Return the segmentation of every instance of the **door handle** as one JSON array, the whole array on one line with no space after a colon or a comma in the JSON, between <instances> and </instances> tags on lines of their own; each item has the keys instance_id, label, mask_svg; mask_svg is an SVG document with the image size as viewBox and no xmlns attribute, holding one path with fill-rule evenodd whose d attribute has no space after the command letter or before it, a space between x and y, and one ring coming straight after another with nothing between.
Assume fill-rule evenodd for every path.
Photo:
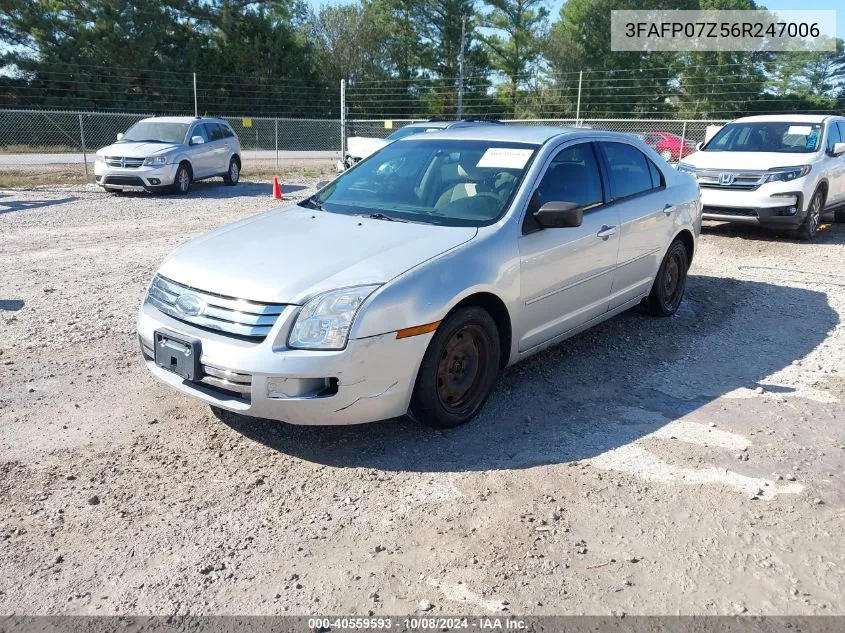
<instances>
[{"instance_id":1,"label":"door handle","mask_svg":"<svg viewBox=\"0 0 845 633\"><path fill-rule=\"evenodd\" d=\"M611 226L603 225L601 229L597 232L597 236L603 239L606 239L613 235L617 233L617 229L616 226Z\"/></svg>"},{"instance_id":2,"label":"door handle","mask_svg":"<svg viewBox=\"0 0 845 633\"><path fill-rule=\"evenodd\" d=\"M667 203L664 207L663 209L663 213L668 216L669 215L673 212L675 207L672 205Z\"/></svg>"}]
</instances>

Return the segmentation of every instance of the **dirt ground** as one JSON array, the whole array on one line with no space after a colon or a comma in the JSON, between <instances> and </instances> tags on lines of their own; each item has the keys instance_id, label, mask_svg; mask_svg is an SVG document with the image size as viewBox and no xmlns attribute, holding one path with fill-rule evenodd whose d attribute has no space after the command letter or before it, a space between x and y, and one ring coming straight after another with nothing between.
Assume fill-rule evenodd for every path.
<instances>
[{"instance_id":1,"label":"dirt ground","mask_svg":"<svg viewBox=\"0 0 845 633\"><path fill-rule=\"evenodd\" d=\"M813 244L719 224L704 229L680 314L668 320L627 313L503 373L481 417L461 429L438 433L406 420L343 428L304 428L217 412L159 383L143 367L135 334L135 316L146 285L164 255L191 236L272 207L269 184L245 182L234 188L204 183L187 197L110 196L86 185L0 192L0 614L407 614L426 609L435 614L845 614L845 405L845 225L826 226ZM317 178L284 182L288 200L305 196Z\"/></svg>"}]
</instances>

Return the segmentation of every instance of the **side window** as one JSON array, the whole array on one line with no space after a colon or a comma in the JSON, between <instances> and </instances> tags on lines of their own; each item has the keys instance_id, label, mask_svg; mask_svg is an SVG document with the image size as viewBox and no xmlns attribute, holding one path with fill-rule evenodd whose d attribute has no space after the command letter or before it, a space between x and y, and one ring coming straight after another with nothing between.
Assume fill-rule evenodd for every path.
<instances>
[{"instance_id":1,"label":"side window","mask_svg":"<svg viewBox=\"0 0 845 633\"><path fill-rule=\"evenodd\" d=\"M833 151L833 146L837 143L842 142L841 130L840 126L835 122L831 122L828 127L828 132L826 144L826 149L829 153Z\"/></svg>"},{"instance_id":2,"label":"side window","mask_svg":"<svg viewBox=\"0 0 845 633\"><path fill-rule=\"evenodd\" d=\"M204 142L209 142L210 138L205 126L205 124L196 124L193 129L191 133L191 138L194 136L199 136L203 138Z\"/></svg>"},{"instance_id":3,"label":"side window","mask_svg":"<svg viewBox=\"0 0 845 633\"><path fill-rule=\"evenodd\" d=\"M596 157L590 143L582 143L562 149L551 162L537 190L541 205L551 201L574 202L584 207L590 207L603 202L602 186Z\"/></svg>"},{"instance_id":4,"label":"side window","mask_svg":"<svg viewBox=\"0 0 845 633\"><path fill-rule=\"evenodd\" d=\"M223 133L223 137L227 138L231 138L235 136L234 133L228 125L222 125L221 123L220 127Z\"/></svg>"},{"instance_id":5,"label":"side window","mask_svg":"<svg viewBox=\"0 0 845 633\"><path fill-rule=\"evenodd\" d=\"M202 124L205 126L207 134L210 140L213 141L221 140L223 137L221 129L219 124L210 122Z\"/></svg>"},{"instance_id":6,"label":"side window","mask_svg":"<svg viewBox=\"0 0 845 633\"><path fill-rule=\"evenodd\" d=\"M653 166L644 154L636 148L627 144L611 142L601 142L601 146L605 155L614 187L614 200L644 192L655 188L654 180L655 176L652 170Z\"/></svg>"}]
</instances>

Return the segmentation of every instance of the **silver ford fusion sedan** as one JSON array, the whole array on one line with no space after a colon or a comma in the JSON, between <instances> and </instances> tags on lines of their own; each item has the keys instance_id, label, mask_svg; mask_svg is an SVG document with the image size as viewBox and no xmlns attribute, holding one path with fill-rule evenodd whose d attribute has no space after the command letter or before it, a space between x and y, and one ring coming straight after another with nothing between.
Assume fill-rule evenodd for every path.
<instances>
[{"instance_id":1,"label":"silver ford fusion sedan","mask_svg":"<svg viewBox=\"0 0 845 633\"><path fill-rule=\"evenodd\" d=\"M701 222L701 205L695 180L670 168L655 152L633 136L595 130L536 127L485 126L408 137L381 149L306 200L229 225L183 245L167 258L152 281L139 314L138 331L146 366L161 380L212 405L248 415L307 425L354 424L407 415L437 427L454 427L479 413L492 389L499 370L642 302L656 316L672 316L680 305Z\"/></svg>"}]
</instances>

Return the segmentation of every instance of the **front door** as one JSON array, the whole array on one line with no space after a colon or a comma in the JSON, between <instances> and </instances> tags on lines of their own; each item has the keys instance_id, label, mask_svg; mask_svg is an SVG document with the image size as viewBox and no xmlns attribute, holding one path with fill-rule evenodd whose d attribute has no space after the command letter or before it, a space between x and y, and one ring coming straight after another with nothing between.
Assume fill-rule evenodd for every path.
<instances>
[{"instance_id":1,"label":"front door","mask_svg":"<svg viewBox=\"0 0 845 633\"><path fill-rule=\"evenodd\" d=\"M579 203L584 209L583 224L578 227L540 229L528 216L519 240L522 307L522 334L519 344L520 351L525 351L567 332L607 312L619 242L619 217L616 208L605 206L605 197L596 154L592 143L587 142L566 146L551 159L535 194L540 205L551 201Z\"/></svg>"},{"instance_id":2,"label":"front door","mask_svg":"<svg viewBox=\"0 0 845 633\"><path fill-rule=\"evenodd\" d=\"M214 147L213 147L205 125L201 123L196 123L190 134L189 140L190 144L188 153L192 164L194 179L208 177L214 171ZM197 136L201 137L204 142L195 144L192 139Z\"/></svg>"}]
</instances>

